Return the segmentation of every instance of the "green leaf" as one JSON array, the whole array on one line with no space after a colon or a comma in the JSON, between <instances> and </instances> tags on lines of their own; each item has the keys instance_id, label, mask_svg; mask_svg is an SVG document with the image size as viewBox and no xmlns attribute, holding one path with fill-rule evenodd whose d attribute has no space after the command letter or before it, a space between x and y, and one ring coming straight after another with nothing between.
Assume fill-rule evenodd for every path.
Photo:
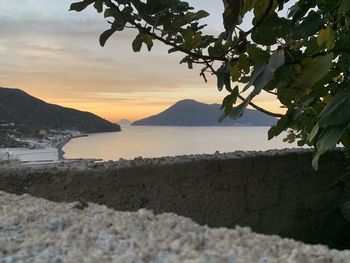
<instances>
[{"instance_id":1,"label":"green leaf","mask_svg":"<svg viewBox=\"0 0 350 263\"><path fill-rule=\"evenodd\" d=\"M249 55L249 59L255 64L253 65L258 65L263 64L268 62L270 56L268 52L259 48L255 45L249 44L247 48L247 51Z\"/></svg>"},{"instance_id":2,"label":"green leaf","mask_svg":"<svg viewBox=\"0 0 350 263\"><path fill-rule=\"evenodd\" d=\"M263 88L274 78L274 73L279 67L283 65L285 60L284 55L284 50L278 50L271 55L270 59L268 64L264 64L259 66L255 68L251 75L249 83L246 85L242 91L243 92L253 85L254 87L253 91L250 94L241 104L236 107L234 107L229 115L231 118L236 119L242 116L245 110L253 98L260 93Z\"/></svg>"},{"instance_id":3,"label":"green leaf","mask_svg":"<svg viewBox=\"0 0 350 263\"><path fill-rule=\"evenodd\" d=\"M293 143L294 143L296 139L296 135L293 133L289 133L286 138L283 139L284 142Z\"/></svg>"},{"instance_id":4,"label":"green leaf","mask_svg":"<svg viewBox=\"0 0 350 263\"><path fill-rule=\"evenodd\" d=\"M316 84L318 82L326 76L331 68L332 67L333 53L332 53L327 54L327 55L314 58L306 58L302 63L302 71L301 73L296 79L292 86L299 89L304 89L308 88L312 89Z\"/></svg>"},{"instance_id":5,"label":"green leaf","mask_svg":"<svg viewBox=\"0 0 350 263\"><path fill-rule=\"evenodd\" d=\"M298 4L298 2L291 7L289 9L287 17L290 18L294 17L300 10L300 8Z\"/></svg>"},{"instance_id":6,"label":"green leaf","mask_svg":"<svg viewBox=\"0 0 350 263\"><path fill-rule=\"evenodd\" d=\"M226 68L223 64L216 72L217 80L217 87L219 91L222 91L225 85L226 72Z\"/></svg>"},{"instance_id":7,"label":"green leaf","mask_svg":"<svg viewBox=\"0 0 350 263\"><path fill-rule=\"evenodd\" d=\"M127 21L125 17L121 15L117 15L119 16L116 16L114 21L112 25L112 27L116 29L117 31L121 31L124 30L124 29L126 25Z\"/></svg>"},{"instance_id":8,"label":"green leaf","mask_svg":"<svg viewBox=\"0 0 350 263\"><path fill-rule=\"evenodd\" d=\"M231 68L230 71L230 76L232 77L232 81L238 81L239 78L241 74L240 73L239 69L239 65L238 63L234 63Z\"/></svg>"},{"instance_id":9,"label":"green leaf","mask_svg":"<svg viewBox=\"0 0 350 263\"><path fill-rule=\"evenodd\" d=\"M179 16L174 16L172 21L171 26L174 28L179 28L184 26L193 22L201 19L208 16L210 14L203 10L201 10L197 12L187 12L183 15Z\"/></svg>"},{"instance_id":10,"label":"green leaf","mask_svg":"<svg viewBox=\"0 0 350 263\"><path fill-rule=\"evenodd\" d=\"M208 48L208 52L210 56L220 56L226 52L226 50L221 42L222 41L216 41L214 45L215 46L211 46Z\"/></svg>"},{"instance_id":11,"label":"green leaf","mask_svg":"<svg viewBox=\"0 0 350 263\"><path fill-rule=\"evenodd\" d=\"M316 11L311 11L305 19L299 24L294 27L292 37L294 39L306 39L310 36L311 36L315 34L322 28L324 24L324 20L319 13L315 12Z\"/></svg>"},{"instance_id":12,"label":"green leaf","mask_svg":"<svg viewBox=\"0 0 350 263\"><path fill-rule=\"evenodd\" d=\"M97 11L98 13L102 13L103 11L103 0L95 0L94 7Z\"/></svg>"},{"instance_id":13,"label":"green leaf","mask_svg":"<svg viewBox=\"0 0 350 263\"><path fill-rule=\"evenodd\" d=\"M320 127L335 126L350 123L350 87L339 90L337 93L320 114L320 118L319 123Z\"/></svg>"},{"instance_id":14,"label":"green leaf","mask_svg":"<svg viewBox=\"0 0 350 263\"><path fill-rule=\"evenodd\" d=\"M334 32L331 27L330 28L329 26L324 29L321 29L318 36L317 41L319 47L324 46L328 48L328 49L332 49L334 46L335 36Z\"/></svg>"},{"instance_id":15,"label":"green leaf","mask_svg":"<svg viewBox=\"0 0 350 263\"><path fill-rule=\"evenodd\" d=\"M147 1L146 5L148 10L149 10L149 13L154 14L160 11L165 7L162 5L161 1L157 0L147 0Z\"/></svg>"},{"instance_id":16,"label":"green leaf","mask_svg":"<svg viewBox=\"0 0 350 263\"><path fill-rule=\"evenodd\" d=\"M114 17L118 15L117 14L114 10L114 9L107 8L104 13L104 17L106 18L110 17Z\"/></svg>"},{"instance_id":17,"label":"green leaf","mask_svg":"<svg viewBox=\"0 0 350 263\"><path fill-rule=\"evenodd\" d=\"M203 10L199 10L196 14L196 16L195 16L197 20L204 18L209 16L209 13Z\"/></svg>"},{"instance_id":18,"label":"green leaf","mask_svg":"<svg viewBox=\"0 0 350 263\"><path fill-rule=\"evenodd\" d=\"M320 129L320 128L319 124L316 124L312 130L309 136L308 142L309 140L310 144L316 137Z\"/></svg>"},{"instance_id":19,"label":"green leaf","mask_svg":"<svg viewBox=\"0 0 350 263\"><path fill-rule=\"evenodd\" d=\"M268 132L268 140L270 140L275 137L276 137L282 133L288 126L289 122L287 117L284 117L279 120L278 120L276 125L270 128Z\"/></svg>"},{"instance_id":20,"label":"green leaf","mask_svg":"<svg viewBox=\"0 0 350 263\"><path fill-rule=\"evenodd\" d=\"M133 51L136 52L140 52L140 51L142 47L143 40L143 36L142 34L138 34L134 40L132 44Z\"/></svg>"},{"instance_id":21,"label":"green leaf","mask_svg":"<svg viewBox=\"0 0 350 263\"><path fill-rule=\"evenodd\" d=\"M192 44L193 48L197 48L202 42L201 43L202 38L201 40L201 35L200 33L196 33L193 37L192 40Z\"/></svg>"},{"instance_id":22,"label":"green leaf","mask_svg":"<svg viewBox=\"0 0 350 263\"><path fill-rule=\"evenodd\" d=\"M247 0L243 1L242 13L243 15L250 11L254 8L255 5L258 0Z\"/></svg>"},{"instance_id":23,"label":"green leaf","mask_svg":"<svg viewBox=\"0 0 350 263\"><path fill-rule=\"evenodd\" d=\"M268 85L263 89L267 90L274 90L272 89L280 90L286 87L289 83L292 78L292 74L291 65L286 65L286 64L277 69L274 75L275 76L274 80L270 81Z\"/></svg>"},{"instance_id":24,"label":"green leaf","mask_svg":"<svg viewBox=\"0 0 350 263\"><path fill-rule=\"evenodd\" d=\"M236 104L239 93L239 91L238 86L236 86L229 95L224 98L221 108L221 110L224 109L224 111L220 117L218 122L222 122L231 112L233 108L233 105Z\"/></svg>"},{"instance_id":25,"label":"green leaf","mask_svg":"<svg viewBox=\"0 0 350 263\"><path fill-rule=\"evenodd\" d=\"M233 119L237 119L241 117L249 104L251 101L252 97L250 96L248 96L243 102L236 107L233 107L230 113L229 112L229 117Z\"/></svg>"},{"instance_id":26,"label":"green leaf","mask_svg":"<svg viewBox=\"0 0 350 263\"><path fill-rule=\"evenodd\" d=\"M94 0L84 0L79 2L73 3L71 5L69 11L75 11L79 12L83 11L86 8L93 3L94 3Z\"/></svg>"},{"instance_id":27,"label":"green leaf","mask_svg":"<svg viewBox=\"0 0 350 263\"><path fill-rule=\"evenodd\" d=\"M216 71L217 81L217 86L219 91L221 91L225 86L226 90L227 90L231 92L231 81L230 70L231 68L229 63L225 63Z\"/></svg>"},{"instance_id":28,"label":"green leaf","mask_svg":"<svg viewBox=\"0 0 350 263\"><path fill-rule=\"evenodd\" d=\"M291 21L287 19L278 17L277 13L273 13L266 19L265 19L263 24L257 28L252 32L252 39L255 43L265 45L272 45L276 43L278 38L284 38L290 33L291 27Z\"/></svg>"},{"instance_id":29,"label":"green leaf","mask_svg":"<svg viewBox=\"0 0 350 263\"><path fill-rule=\"evenodd\" d=\"M314 156L312 163L314 169L318 170L319 160L322 155L328 151L334 149L336 146L340 141L347 129L348 124L344 125L327 127L321 134L316 145L316 153Z\"/></svg>"},{"instance_id":30,"label":"green leaf","mask_svg":"<svg viewBox=\"0 0 350 263\"><path fill-rule=\"evenodd\" d=\"M117 31L117 28L112 27L112 28L105 31L100 35L99 41L101 46L104 47L106 43L106 42L110 37L112 35Z\"/></svg>"},{"instance_id":31,"label":"green leaf","mask_svg":"<svg viewBox=\"0 0 350 263\"><path fill-rule=\"evenodd\" d=\"M239 66L244 72L244 73L248 74L250 71L250 62L248 56L245 54L241 54L238 60Z\"/></svg>"},{"instance_id":32,"label":"green leaf","mask_svg":"<svg viewBox=\"0 0 350 263\"><path fill-rule=\"evenodd\" d=\"M311 57L318 54L324 48L319 46L317 38L311 38L309 41L305 42L305 48L306 46L305 55Z\"/></svg>"},{"instance_id":33,"label":"green leaf","mask_svg":"<svg viewBox=\"0 0 350 263\"><path fill-rule=\"evenodd\" d=\"M270 0L257 0L259 1L255 1L254 10L254 15L253 24L256 25L258 21L260 21L263 16L264 16L267 9L269 5ZM274 12L278 4L277 1L273 1L272 3L272 7L270 11L269 15Z\"/></svg>"},{"instance_id":34,"label":"green leaf","mask_svg":"<svg viewBox=\"0 0 350 263\"><path fill-rule=\"evenodd\" d=\"M339 7L338 12L339 14L343 14L349 11L350 9L350 1L348 0L342 0L342 2L340 6Z\"/></svg>"},{"instance_id":35,"label":"green leaf","mask_svg":"<svg viewBox=\"0 0 350 263\"><path fill-rule=\"evenodd\" d=\"M145 35L143 39L143 41L146 45L148 49L148 51L152 51L151 50L153 46L153 38L149 35Z\"/></svg>"},{"instance_id":36,"label":"green leaf","mask_svg":"<svg viewBox=\"0 0 350 263\"><path fill-rule=\"evenodd\" d=\"M345 54L343 53L347 53L350 54L350 37L349 39L348 34L343 34L337 39L335 49L336 51Z\"/></svg>"},{"instance_id":37,"label":"green leaf","mask_svg":"<svg viewBox=\"0 0 350 263\"><path fill-rule=\"evenodd\" d=\"M193 60L191 56L187 56L183 58L180 62L180 64L187 63L189 69L192 69L193 67Z\"/></svg>"}]
</instances>

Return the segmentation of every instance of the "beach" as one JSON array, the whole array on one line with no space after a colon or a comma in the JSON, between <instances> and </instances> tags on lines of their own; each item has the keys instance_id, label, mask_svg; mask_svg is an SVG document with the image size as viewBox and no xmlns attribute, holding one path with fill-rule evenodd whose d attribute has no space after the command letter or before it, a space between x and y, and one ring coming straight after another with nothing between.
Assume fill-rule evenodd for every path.
<instances>
[{"instance_id":1,"label":"beach","mask_svg":"<svg viewBox=\"0 0 350 263\"><path fill-rule=\"evenodd\" d=\"M63 151L63 147L74 137L70 136L64 139L64 140L60 142L54 147L58 149L58 159L61 160L65 160L64 156L65 152Z\"/></svg>"}]
</instances>

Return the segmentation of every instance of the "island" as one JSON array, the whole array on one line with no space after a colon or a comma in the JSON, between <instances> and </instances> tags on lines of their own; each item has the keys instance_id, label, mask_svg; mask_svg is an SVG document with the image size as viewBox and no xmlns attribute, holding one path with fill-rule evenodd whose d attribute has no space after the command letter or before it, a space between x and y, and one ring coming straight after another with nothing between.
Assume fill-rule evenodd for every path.
<instances>
[{"instance_id":1,"label":"island","mask_svg":"<svg viewBox=\"0 0 350 263\"><path fill-rule=\"evenodd\" d=\"M183 100L176 103L164 111L156 115L136 121L131 124L134 126L270 126L275 125L278 119L267 115L256 110L247 109L241 118L237 119L226 118L223 122L219 123L219 118L222 113L220 109L222 105L216 104L207 104L189 99Z\"/></svg>"}]
</instances>

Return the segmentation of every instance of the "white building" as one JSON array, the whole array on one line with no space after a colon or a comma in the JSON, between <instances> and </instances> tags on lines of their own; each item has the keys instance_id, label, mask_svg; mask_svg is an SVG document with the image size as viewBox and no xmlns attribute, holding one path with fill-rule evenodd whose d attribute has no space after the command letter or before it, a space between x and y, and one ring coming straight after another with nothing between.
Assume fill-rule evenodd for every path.
<instances>
[{"instance_id":1,"label":"white building","mask_svg":"<svg viewBox=\"0 0 350 263\"><path fill-rule=\"evenodd\" d=\"M6 161L17 160L21 162L49 162L58 161L59 157L58 156L58 149L54 148L34 149L33 150L25 148L0 148L0 161Z\"/></svg>"}]
</instances>

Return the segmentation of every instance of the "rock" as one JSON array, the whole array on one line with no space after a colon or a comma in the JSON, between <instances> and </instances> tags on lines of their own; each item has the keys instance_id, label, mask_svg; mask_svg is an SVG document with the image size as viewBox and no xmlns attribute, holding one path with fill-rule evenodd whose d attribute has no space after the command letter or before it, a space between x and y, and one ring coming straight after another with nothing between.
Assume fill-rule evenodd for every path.
<instances>
[{"instance_id":1,"label":"rock","mask_svg":"<svg viewBox=\"0 0 350 263\"><path fill-rule=\"evenodd\" d=\"M201 226L186 218L172 214L155 215L151 212L143 209L136 212L119 212L100 205L90 204L82 210L72 208L76 204L55 203L25 195L18 196L0 191L0 262L119 262L124 263L135 262L139 263L148 262L156 263L171 262L212 262L247 263L251 262L266 263L284 262L289 263L309 263L334 262L350 263L350 251L343 251L331 250L322 245L313 246L275 236L260 235L252 232L250 228L244 227L237 227L236 229L212 228Z\"/></svg>"},{"instance_id":2,"label":"rock","mask_svg":"<svg viewBox=\"0 0 350 263\"><path fill-rule=\"evenodd\" d=\"M344 217L347 221L350 221L350 201L348 201L344 203L341 208L341 211Z\"/></svg>"}]
</instances>

